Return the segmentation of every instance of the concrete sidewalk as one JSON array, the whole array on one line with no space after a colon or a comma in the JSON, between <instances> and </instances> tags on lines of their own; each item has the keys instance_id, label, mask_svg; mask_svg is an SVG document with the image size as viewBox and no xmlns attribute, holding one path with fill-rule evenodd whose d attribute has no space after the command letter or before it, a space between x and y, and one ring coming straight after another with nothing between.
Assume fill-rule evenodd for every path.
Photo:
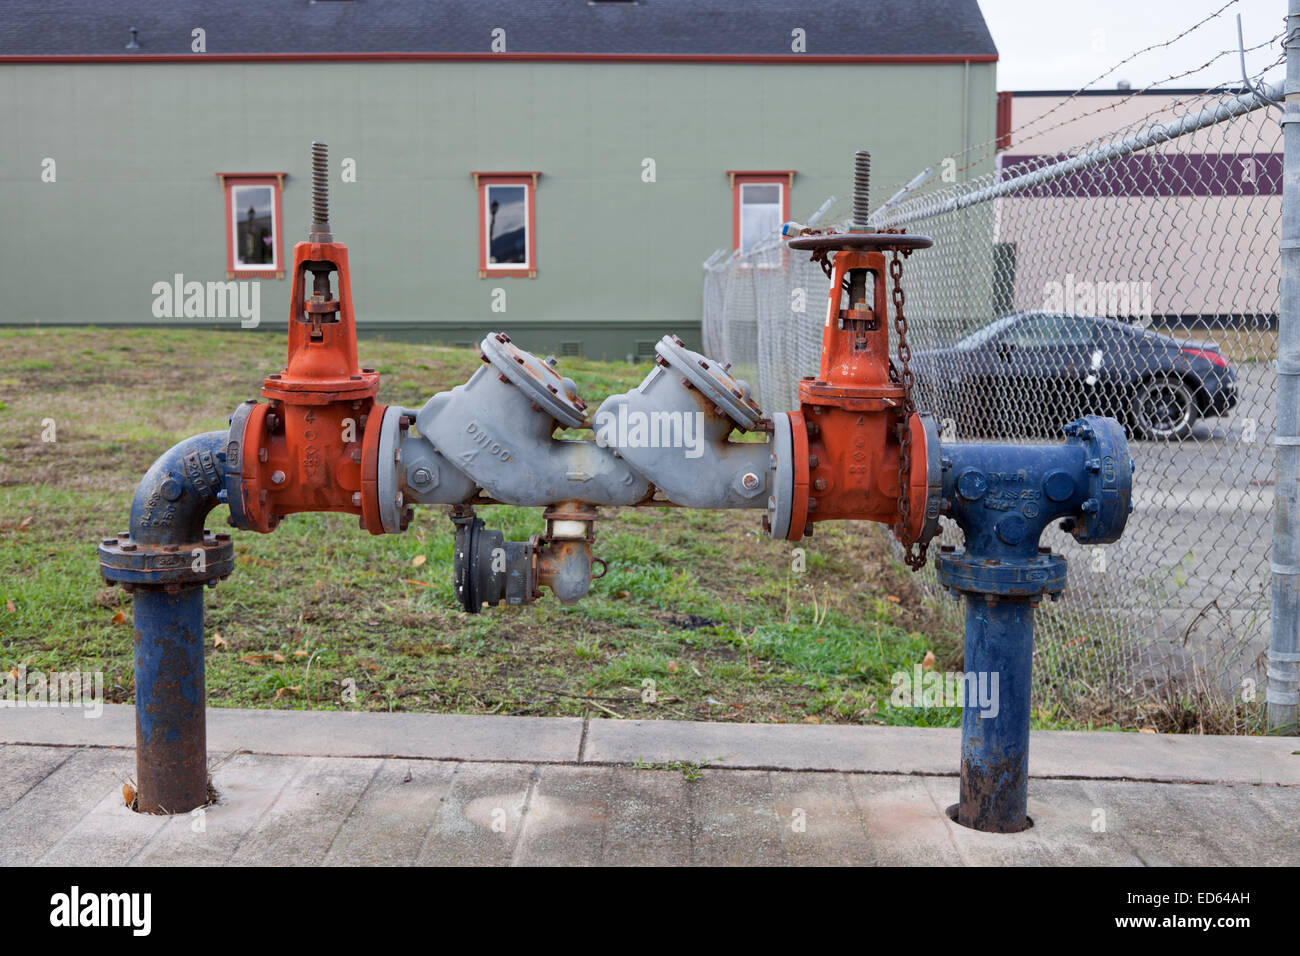
<instances>
[{"instance_id":1,"label":"concrete sidewalk","mask_svg":"<svg viewBox=\"0 0 1300 956\"><path fill-rule=\"evenodd\" d=\"M122 805L121 782L134 774L134 725L131 707L111 706L95 721L71 709L0 709L0 865L269 864L911 864L1296 865L1300 851L1300 740L1037 731L1031 742L1030 830L1016 835L983 834L955 825L943 811L956 800L960 734L956 730L843 726L770 725L438 715L209 710L209 752L220 803L198 814L167 818L135 814ZM653 766L675 761L708 763L694 780L678 769L637 769L636 762Z\"/></svg>"}]
</instances>

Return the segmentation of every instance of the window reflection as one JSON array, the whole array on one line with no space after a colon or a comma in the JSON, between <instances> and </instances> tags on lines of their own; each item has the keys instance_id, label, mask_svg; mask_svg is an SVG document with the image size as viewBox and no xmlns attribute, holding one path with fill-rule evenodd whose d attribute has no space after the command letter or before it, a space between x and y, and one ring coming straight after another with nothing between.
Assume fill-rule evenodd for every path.
<instances>
[{"instance_id":1,"label":"window reflection","mask_svg":"<svg viewBox=\"0 0 1300 956\"><path fill-rule=\"evenodd\" d=\"M237 186L232 189L232 208L235 219L235 261L237 266L273 265L275 258L275 232L273 191L272 186Z\"/></svg>"},{"instance_id":2,"label":"window reflection","mask_svg":"<svg viewBox=\"0 0 1300 956\"><path fill-rule=\"evenodd\" d=\"M489 185L486 190L486 198L488 209L488 263L492 265L527 264L527 238L526 185Z\"/></svg>"}]
</instances>

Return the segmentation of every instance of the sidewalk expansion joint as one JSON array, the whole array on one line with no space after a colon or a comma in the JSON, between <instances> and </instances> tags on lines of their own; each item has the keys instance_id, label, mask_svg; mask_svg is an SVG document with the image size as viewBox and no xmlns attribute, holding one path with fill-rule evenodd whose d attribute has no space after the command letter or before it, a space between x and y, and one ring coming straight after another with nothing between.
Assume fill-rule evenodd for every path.
<instances>
[{"instance_id":1,"label":"sidewalk expansion joint","mask_svg":"<svg viewBox=\"0 0 1300 956\"><path fill-rule=\"evenodd\" d=\"M438 763L493 764L512 764L524 766L601 767L636 769L636 762L621 760L584 759L566 760L529 759L518 757L464 757L372 752L327 754L286 750L267 750L240 748L217 759L223 760L236 753L258 756L332 760L363 759L418 761ZM848 768L832 766L798 766L787 764L741 763L720 764L711 762L706 770L728 772L837 773L860 776L890 776L955 778L961 776L958 769L940 771L923 769ZM1234 786L1300 788L1300 784L1293 783L1221 779L1211 780L1173 779L1120 774L1056 773L1031 773L1029 777L1034 780L1093 781L1188 786ZM99 750L134 751L134 747L114 745L19 742L3 744L10 747L63 748L73 750ZM585 749L584 743L580 748L580 755ZM688 760L688 756L675 759Z\"/></svg>"}]
</instances>

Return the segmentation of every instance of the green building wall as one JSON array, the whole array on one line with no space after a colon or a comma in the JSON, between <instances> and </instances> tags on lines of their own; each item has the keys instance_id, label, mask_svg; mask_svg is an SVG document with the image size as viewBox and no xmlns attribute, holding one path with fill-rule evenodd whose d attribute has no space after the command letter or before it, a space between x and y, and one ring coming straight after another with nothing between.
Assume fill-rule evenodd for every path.
<instances>
[{"instance_id":1,"label":"green building wall","mask_svg":"<svg viewBox=\"0 0 1300 956\"><path fill-rule=\"evenodd\" d=\"M362 333L467 343L489 328L506 328L526 347L553 349L576 340L589 357L622 357L670 330L698 342L702 260L731 241L732 201L727 169L795 169L790 214L805 217L829 195L847 196L853 150L871 148L876 199L926 165L995 136L995 64L825 65L598 62L433 62L49 64L0 66L0 324L154 324L152 286L181 272L188 282L225 280L225 197L216 172L285 172L283 240L286 261L310 224L309 144L316 138L330 143L333 233L349 246L357 316ZM479 278L476 171L540 170L536 200L537 278ZM261 329L283 329L288 313L289 279L261 281ZM339 181L343 158L356 160L356 183ZM494 288L506 289L505 313L492 311ZM42 162L54 159L56 182L42 182ZM641 180L646 158L655 162L656 182ZM208 320L174 319L165 324L213 325Z\"/></svg>"}]
</instances>

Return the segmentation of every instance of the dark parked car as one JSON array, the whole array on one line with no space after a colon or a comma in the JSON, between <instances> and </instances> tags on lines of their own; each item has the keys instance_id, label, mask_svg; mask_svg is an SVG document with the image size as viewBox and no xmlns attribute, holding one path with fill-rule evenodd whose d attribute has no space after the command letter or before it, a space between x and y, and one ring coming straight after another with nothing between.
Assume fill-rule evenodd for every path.
<instances>
[{"instance_id":1,"label":"dark parked car","mask_svg":"<svg viewBox=\"0 0 1300 956\"><path fill-rule=\"evenodd\" d=\"M1000 318L947 348L913 352L912 365L917 391L917 405L955 423L959 434L974 437L1057 434L1061 425L1085 413L1113 416L1126 425L1134 437L1153 439L1185 439L1199 418L1226 414L1237 402L1236 374L1215 343L1176 338L1110 319L1046 312L1024 312Z\"/></svg>"}]
</instances>

